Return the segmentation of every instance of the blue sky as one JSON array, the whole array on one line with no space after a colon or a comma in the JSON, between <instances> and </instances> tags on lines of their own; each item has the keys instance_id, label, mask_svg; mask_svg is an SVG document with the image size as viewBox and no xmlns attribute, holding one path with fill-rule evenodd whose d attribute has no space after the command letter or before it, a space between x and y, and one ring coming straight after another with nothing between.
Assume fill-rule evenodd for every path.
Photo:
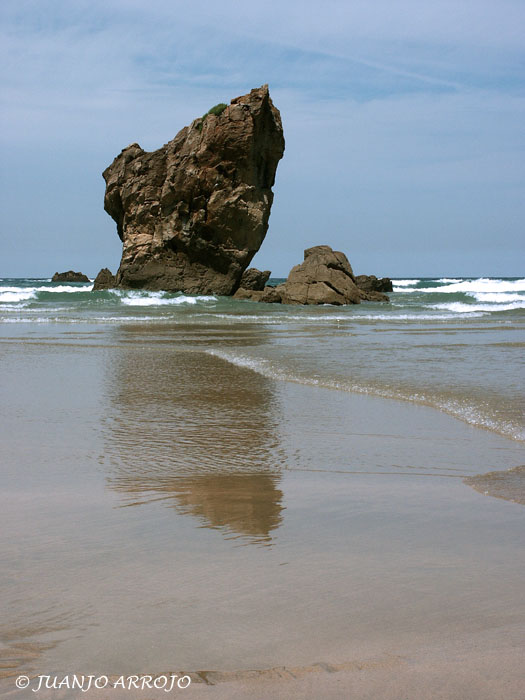
<instances>
[{"instance_id":1,"label":"blue sky","mask_svg":"<svg viewBox=\"0 0 525 700\"><path fill-rule=\"evenodd\" d=\"M3 0L1 7L2 107L0 135L2 212L0 276L48 276L57 270L75 268L93 276L104 265L117 270L121 248L114 223L103 211L104 183L100 173L125 146L134 141L149 151L158 148L208 108L268 82L285 129L286 151L278 169L269 232L253 263L282 277L302 258L303 248L324 243L347 253L355 272L395 276L472 275L523 276L525 255L525 3L521 0L401 0L300 2L295 0L236 1L118 0Z\"/></svg>"}]
</instances>

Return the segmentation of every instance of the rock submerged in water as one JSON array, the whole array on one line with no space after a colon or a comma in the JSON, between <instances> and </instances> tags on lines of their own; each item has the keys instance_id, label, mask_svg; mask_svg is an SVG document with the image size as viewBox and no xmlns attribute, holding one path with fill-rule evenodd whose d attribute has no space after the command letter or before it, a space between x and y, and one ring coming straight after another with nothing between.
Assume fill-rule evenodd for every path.
<instances>
[{"instance_id":1,"label":"rock submerged in water","mask_svg":"<svg viewBox=\"0 0 525 700\"><path fill-rule=\"evenodd\" d=\"M233 100L229 106L220 105L182 129L172 141L156 151L147 153L138 144L128 145L103 173L106 184L104 207L116 222L118 233L123 242L122 258L115 280L117 287L186 292L190 294L233 294L238 287L243 273L258 250L266 234L273 197L272 188L278 163L284 152L284 139L280 115L270 99L269 86L265 85Z\"/></svg>"},{"instance_id":2,"label":"rock submerged in water","mask_svg":"<svg viewBox=\"0 0 525 700\"><path fill-rule=\"evenodd\" d=\"M281 296L279 291L279 287L267 286L262 290L253 290L240 287L233 296L235 299L255 301L269 303L281 303Z\"/></svg>"},{"instance_id":3,"label":"rock submerged in water","mask_svg":"<svg viewBox=\"0 0 525 700\"><path fill-rule=\"evenodd\" d=\"M56 272L53 276L51 280L53 282L89 282L91 281L87 276L80 272L76 272L71 270L64 272L60 273Z\"/></svg>"},{"instance_id":4,"label":"rock submerged in water","mask_svg":"<svg viewBox=\"0 0 525 700\"><path fill-rule=\"evenodd\" d=\"M106 289L111 289L116 287L116 281L115 277L108 268L104 268L99 271L94 281L93 290L94 291Z\"/></svg>"},{"instance_id":5,"label":"rock submerged in water","mask_svg":"<svg viewBox=\"0 0 525 700\"><path fill-rule=\"evenodd\" d=\"M256 291L241 287L235 294L234 298L271 303L280 303L302 305L312 305L327 304L336 305L359 304L362 300L388 302L389 298L383 293L374 289L365 288L360 285L358 281L377 280L374 276L365 276L355 277L346 255L326 245L321 245L304 250L304 262L292 268L286 282L276 287L265 287L263 291ZM390 282L387 278L383 278L380 283Z\"/></svg>"},{"instance_id":6,"label":"rock submerged in water","mask_svg":"<svg viewBox=\"0 0 525 700\"><path fill-rule=\"evenodd\" d=\"M390 278L382 278L378 279L375 275L360 275L355 277L356 284L361 289L368 292L379 292L383 293L388 292L393 292L393 285Z\"/></svg>"}]
</instances>

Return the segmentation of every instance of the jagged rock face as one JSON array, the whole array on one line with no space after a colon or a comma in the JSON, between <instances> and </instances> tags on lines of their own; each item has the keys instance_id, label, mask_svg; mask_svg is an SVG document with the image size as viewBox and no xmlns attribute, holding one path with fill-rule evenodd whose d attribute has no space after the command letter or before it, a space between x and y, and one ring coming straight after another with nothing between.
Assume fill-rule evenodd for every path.
<instances>
[{"instance_id":1,"label":"jagged rock face","mask_svg":"<svg viewBox=\"0 0 525 700\"><path fill-rule=\"evenodd\" d=\"M348 260L342 252L333 251L329 246L318 246L305 250L303 263L292 268L285 284L278 287L283 304L359 304L362 297L355 283L352 269Z\"/></svg>"},{"instance_id":2,"label":"jagged rock face","mask_svg":"<svg viewBox=\"0 0 525 700\"><path fill-rule=\"evenodd\" d=\"M116 281L115 277L108 268L104 268L99 271L94 281L93 291L115 288L116 286Z\"/></svg>"},{"instance_id":3,"label":"jagged rock face","mask_svg":"<svg viewBox=\"0 0 525 700\"><path fill-rule=\"evenodd\" d=\"M248 268L243 274L241 278L239 287L243 289L249 290L262 291L264 288L271 274L271 271L261 271L256 268Z\"/></svg>"},{"instance_id":4,"label":"jagged rock face","mask_svg":"<svg viewBox=\"0 0 525 700\"><path fill-rule=\"evenodd\" d=\"M76 272L72 270L60 273L56 271L51 280L53 282L90 282L90 279L84 274L80 272Z\"/></svg>"},{"instance_id":5,"label":"jagged rock face","mask_svg":"<svg viewBox=\"0 0 525 700\"><path fill-rule=\"evenodd\" d=\"M116 222L118 233L123 242L123 253L116 279L117 286L183 292L191 294L211 293L229 295L237 289L242 275L265 237L273 196L272 191L277 165L284 152L284 139L279 111L275 108L266 85L234 100L219 115L209 114L181 130L172 141L156 151L147 154L137 143L127 147L103 173L106 184L104 207Z\"/></svg>"}]
</instances>

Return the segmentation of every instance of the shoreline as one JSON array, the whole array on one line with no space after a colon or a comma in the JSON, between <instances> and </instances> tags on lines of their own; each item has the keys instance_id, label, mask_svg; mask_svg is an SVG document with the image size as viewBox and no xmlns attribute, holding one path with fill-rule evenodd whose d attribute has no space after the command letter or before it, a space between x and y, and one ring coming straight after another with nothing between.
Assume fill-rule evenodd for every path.
<instances>
[{"instance_id":1,"label":"shoreline","mask_svg":"<svg viewBox=\"0 0 525 700\"><path fill-rule=\"evenodd\" d=\"M474 420L470 414L476 408L470 407L461 407L451 408L450 404L458 399L435 398L429 398L419 395L404 393L399 389L391 389L377 386L355 385L348 386L344 383L335 383L329 380L311 379L304 377L288 375L279 370L275 370L260 362L233 357L224 352L211 350L210 354L241 368L246 368L268 379L278 382L284 382L349 394L375 398L398 402L406 405L426 407L448 416L470 427L479 429L525 446L525 432L519 435L515 434L516 425L511 428L499 426L495 426L489 418L477 416Z\"/></svg>"}]
</instances>

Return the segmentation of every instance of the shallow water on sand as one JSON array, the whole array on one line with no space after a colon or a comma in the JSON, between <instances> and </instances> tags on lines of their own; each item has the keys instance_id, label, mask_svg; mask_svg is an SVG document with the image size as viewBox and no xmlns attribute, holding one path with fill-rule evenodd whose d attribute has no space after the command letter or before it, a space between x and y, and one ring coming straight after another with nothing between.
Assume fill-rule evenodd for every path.
<instances>
[{"instance_id":1,"label":"shallow water on sand","mask_svg":"<svg viewBox=\"0 0 525 700\"><path fill-rule=\"evenodd\" d=\"M394 652L409 643L416 644L525 623L522 595L525 572L521 551L525 510L518 504L486 497L462 483L465 477L525 464L523 444L486 430L481 430L428 407L276 378L230 358L272 354L280 336L263 324L233 323L224 325L91 324L77 329L61 323L7 333L0 348L4 371L1 413L3 470L0 580L3 599L0 632L3 675L10 677L19 673L159 673L169 668L234 670L325 662L339 663L370 653Z\"/></svg>"},{"instance_id":2,"label":"shallow water on sand","mask_svg":"<svg viewBox=\"0 0 525 700\"><path fill-rule=\"evenodd\" d=\"M195 296L138 290L108 290L93 292L91 284L52 284L50 280L0 279L0 337L53 337L56 328L69 343L77 336L86 338L85 329L99 328L99 339L104 343L114 330L128 326L130 343L136 326L152 326L146 335L184 344L184 348L203 347L232 363L249 368L269 378L386 397L432 406L468 423L525 442L525 278L491 278L426 279L395 280L389 303L364 303L359 305L307 307L255 303L217 296Z\"/></svg>"}]
</instances>

